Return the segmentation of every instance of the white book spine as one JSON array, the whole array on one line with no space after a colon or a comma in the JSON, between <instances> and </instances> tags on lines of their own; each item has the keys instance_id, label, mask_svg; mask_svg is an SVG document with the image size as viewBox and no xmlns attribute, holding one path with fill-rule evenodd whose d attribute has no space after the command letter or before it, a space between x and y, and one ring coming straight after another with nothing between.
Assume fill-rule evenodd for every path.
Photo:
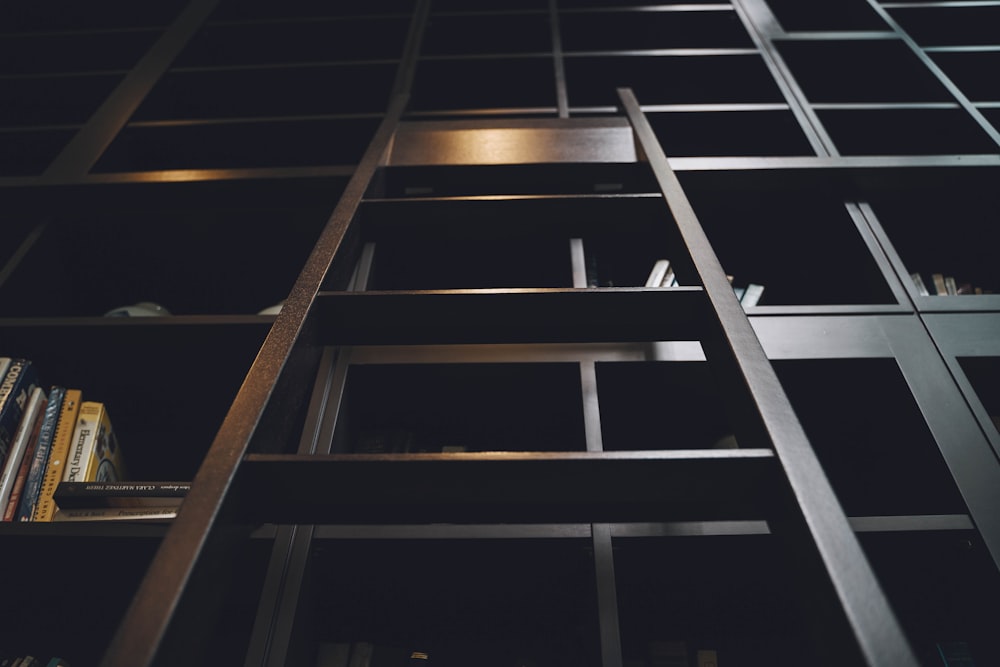
<instances>
[{"instance_id":1,"label":"white book spine","mask_svg":"<svg viewBox=\"0 0 1000 667\"><path fill-rule=\"evenodd\" d=\"M44 390L39 387L35 387L31 394L27 403L17 430L11 444L7 459L0 477L0 516L7 506L23 457L30 441L36 431L35 425L42 415L47 398Z\"/></svg>"}]
</instances>

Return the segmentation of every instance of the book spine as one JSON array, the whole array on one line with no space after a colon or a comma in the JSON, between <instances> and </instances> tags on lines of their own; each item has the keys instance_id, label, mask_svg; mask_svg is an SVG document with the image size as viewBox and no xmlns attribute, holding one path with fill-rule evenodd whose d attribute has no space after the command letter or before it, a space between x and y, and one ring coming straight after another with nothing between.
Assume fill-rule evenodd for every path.
<instances>
[{"instance_id":1,"label":"book spine","mask_svg":"<svg viewBox=\"0 0 1000 667\"><path fill-rule=\"evenodd\" d=\"M86 465L86 471L83 481L117 482L125 478L121 452L109 413L106 407L103 407L98 425L98 431L90 457Z\"/></svg>"},{"instance_id":2,"label":"book spine","mask_svg":"<svg viewBox=\"0 0 1000 667\"><path fill-rule=\"evenodd\" d=\"M23 412L23 416L10 446L6 463L0 477L0 508L4 508L4 517L7 517L7 510L25 454L38 431L47 399L45 392L39 387L34 387Z\"/></svg>"},{"instance_id":3,"label":"book spine","mask_svg":"<svg viewBox=\"0 0 1000 667\"><path fill-rule=\"evenodd\" d=\"M744 307L757 305L764 291L764 285L753 283L749 283L746 287L744 292L740 300L740 302Z\"/></svg>"},{"instance_id":4,"label":"book spine","mask_svg":"<svg viewBox=\"0 0 1000 667\"><path fill-rule=\"evenodd\" d=\"M111 507L133 507L179 505L190 489L190 483L182 482L61 482L57 488L53 497L59 509Z\"/></svg>"},{"instance_id":5,"label":"book spine","mask_svg":"<svg viewBox=\"0 0 1000 667\"><path fill-rule=\"evenodd\" d=\"M67 509L57 508L52 518L52 522L101 521L125 521L130 520L159 521L175 519L178 508L174 506L157 507L121 508L114 507L104 508L73 508Z\"/></svg>"},{"instance_id":6,"label":"book spine","mask_svg":"<svg viewBox=\"0 0 1000 667\"><path fill-rule=\"evenodd\" d=\"M41 405L38 415L33 421L34 425L25 447L2 519L5 522L11 522L16 519L23 495L29 471L34 458L34 453L37 447L41 426L44 420L45 405ZM45 394L41 389L36 389L38 393Z\"/></svg>"},{"instance_id":7,"label":"book spine","mask_svg":"<svg viewBox=\"0 0 1000 667\"><path fill-rule=\"evenodd\" d=\"M65 388L56 386L49 391L48 401L35 450L31 462L17 514L15 518L18 521L31 521L37 504L59 417L64 396L66 392Z\"/></svg>"},{"instance_id":8,"label":"book spine","mask_svg":"<svg viewBox=\"0 0 1000 667\"><path fill-rule=\"evenodd\" d=\"M92 454L97 438L103 411L103 404L95 401L84 401L81 405L71 443L70 450L64 469L63 481L85 481L87 472L87 466Z\"/></svg>"},{"instance_id":9,"label":"book spine","mask_svg":"<svg viewBox=\"0 0 1000 667\"><path fill-rule=\"evenodd\" d=\"M82 391L77 389L67 389L64 395L49 457L43 477L39 496L32 520L37 521L50 521L55 509L53 495L63 475L67 456L68 456L82 399Z\"/></svg>"},{"instance_id":10,"label":"book spine","mask_svg":"<svg viewBox=\"0 0 1000 667\"><path fill-rule=\"evenodd\" d=\"M664 277L666 274L670 266L669 260L663 259L658 259L654 264L647 278L645 285L647 287L657 287L662 286Z\"/></svg>"},{"instance_id":11,"label":"book spine","mask_svg":"<svg viewBox=\"0 0 1000 667\"><path fill-rule=\"evenodd\" d=\"M34 364L26 359L12 359L6 374L0 384L0 469L5 469L12 442L17 431L25 408L32 391L38 385L37 375Z\"/></svg>"},{"instance_id":12,"label":"book spine","mask_svg":"<svg viewBox=\"0 0 1000 667\"><path fill-rule=\"evenodd\" d=\"M911 279L919 295L930 295L929 291L920 273L916 272L910 274Z\"/></svg>"},{"instance_id":13,"label":"book spine","mask_svg":"<svg viewBox=\"0 0 1000 667\"><path fill-rule=\"evenodd\" d=\"M938 273L933 273L931 276L933 285L935 290L933 294L940 295L946 295L947 291L944 274Z\"/></svg>"}]
</instances>

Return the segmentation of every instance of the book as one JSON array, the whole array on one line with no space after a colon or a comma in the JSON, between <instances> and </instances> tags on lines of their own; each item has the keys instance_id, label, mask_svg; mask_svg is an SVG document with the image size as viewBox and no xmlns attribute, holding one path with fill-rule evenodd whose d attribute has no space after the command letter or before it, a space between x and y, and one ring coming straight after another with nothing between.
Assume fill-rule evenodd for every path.
<instances>
[{"instance_id":1,"label":"book","mask_svg":"<svg viewBox=\"0 0 1000 667\"><path fill-rule=\"evenodd\" d=\"M62 387L56 386L50 389L48 396L48 401L42 421L38 439L34 450L17 513L13 520L20 521L31 521L38 501L47 464L66 389Z\"/></svg>"},{"instance_id":2,"label":"book","mask_svg":"<svg viewBox=\"0 0 1000 667\"><path fill-rule=\"evenodd\" d=\"M106 406L100 401L84 401L80 407L78 418L64 472L63 481L116 481L124 479L124 474L120 448Z\"/></svg>"},{"instance_id":3,"label":"book","mask_svg":"<svg viewBox=\"0 0 1000 667\"><path fill-rule=\"evenodd\" d=\"M670 262L666 259L658 259L654 264L648 276L645 286L648 287L657 287L662 286L665 277L670 267Z\"/></svg>"},{"instance_id":4,"label":"book","mask_svg":"<svg viewBox=\"0 0 1000 667\"><path fill-rule=\"evenodd\" d=\"M0 470L4 469L14 436L20 424L24 409L33 390L38 384L36 367L30 360L17 358L9 361L6 373L0 383Z\"/></svg>"},{"instance_id":5,"label":"book","mask_svg":"<svg viewBox=\"0 0 1000 667\"><path fill-rule=\"evenodd\" d=\"M53 514L51 521L56 522L101 521L138 521L159 522L171 520L177 516L178 506L124 508L118 507L75 508L63 509L57 507Z\"/></svg>"},{"instance_id":6,"label":"book","mask_svg":"<svg viewBox=\"0 0 1000 667\"><path fill-rule=\"evenodd\" d=\"M952 276L945 276L944 280L945 282L945 290L948 295L957 295L957 288L956 279Z\"/></svg>"},{"instance_id":7,"label":"book","mask_svg":"<svg viewBox=\"0 0 1000 667\"><path fill-rule=\"evenodd\" d=\"M920 273L915 272L910 274L911 279L913 283L916 288L919 295L930 295L929 291Z\"/></svg>"},{"instance_id":8,"label":"book","mask_svg":"<svg viewBox=\"0 0 1000 667\"><path fill-rule=\"evenodd\" d=\"M739 301L744 307L757 305L764 291L764 285L753 283L749 283L746 287L744 293Z\"/></svg>"},{"instance_id":9,"label":"book","mask_svg":"<svg viewBox=\"0 0 1000 667\"><path fill-rule=\"evenodd\" d=\"M107 482L93 481L91 482L61 482L57 487L53 497L59 509L97 508L104 507L154 507L179 506L192 486L189 482L172 482L164 481L142 482Z\"/></svg>"},{"instance_id":10,"label":"book","mask_svg":"<svg viewBox=\"0 0 1000 667\"><path fill-rule=\"evenodd\" d=\"M45 391L36 385L32 391L23 411L23 415L13 439L10 445L3 470L0 474L0 508L4 508L4 516L8 515L6 509L11 498L25 452L29 450L32 442L37 436L47 399Z\"/></svg>"},{"instance_id":11,"label":"book","mask_svg":"<svg viewBox=\"0 0 1000 667\"><path fill-rule=\"evenodd\" d=\"M31 432L28 436L27 445L20 457L20 462L17 466L17 470L7 504L2 515L2 521L9 522L16 520L17 515L30 469L34 459L34 455L40 436L41 427L44 421L44 416L47 409L47 396L42 388L36 388L34 393L42 395L42 402L39 407L40 413L36 415L26 412L21 421L32 420Z\"/></svg>"},{"instance_id":12,"label":"book","mask_svg":"<svg viewBox=\"0 0 1000 667\"><path fill-rule=\"evenodd\" d=\"M50 521L55 509L53 495L57 486L62 479L65 465L76 424L83 393L78 389L67 389L63 398L50 452L32 518L33 521Z\"/></svg>"},{"instance_id":13,"label":"book","mask_svg":"<svg viewBox=\"0 0 1000 667\"><path fill-rule=\"evenodd\" d=\"M944 275L940 273L933 273L931 276L935 295L947 295L947 290Z\"/></svg>"}]
</instances>

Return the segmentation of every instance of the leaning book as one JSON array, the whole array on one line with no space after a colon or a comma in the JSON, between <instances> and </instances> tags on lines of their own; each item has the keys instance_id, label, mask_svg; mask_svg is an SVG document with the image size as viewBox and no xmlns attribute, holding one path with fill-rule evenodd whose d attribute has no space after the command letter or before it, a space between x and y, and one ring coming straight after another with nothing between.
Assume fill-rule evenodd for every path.
<instances>
[{"instance_id":1,"label":"leaning book","mask_svg":"<svg viewBox=\"0 0 1000 667\"><path fill-rule=\"evenodd\" d=\"M46 467L48 462L52 443L66 391L63 387L55 386L50 389L48 396L48 403L42 421L40 430L17 512L15 520L20 521L31 521L40 496Z\"/></svg>"},{"instance_id":2,"label":"leaning book","mask_svg":"<svg viewBox=\"0 0 1000 667\"><path fill-rule=\"evenodd\" d=\"M52 444L31 521L51 521L55 508L53 495L57 486L62 480L66 459L69 454L83 393L78 389L67 389L63 398Z\"/></svg>"},{"instance_id":3,"label":"leaning book","mask_svg":"<svg viewBox=\"0 0 1000 667\"><path fill-rule=\"evenodd\" d=\"M84 481L117 481L125 478L120 447L107 410L104 403L96 401L84 401L81 405L68 456L64 469L63 481L71 482Z\"/></svg>"},{"instance_id":4,"label":"leaning book","mask_svg":"<svg viewBox=\"0 0 1000 667\"><path fill-rule=\"evenodd\" d=\"M26 470L22 472L22 461L33 454L34 444L37 440L47 403L47 394L42 388L34 386L24 408L22 418L11 442L3 469L0 473L0 510L3 514L3 519L10 521L14 512L8 510L12 497L16 508L26 477Z\"/></svg>"}]
</instances>

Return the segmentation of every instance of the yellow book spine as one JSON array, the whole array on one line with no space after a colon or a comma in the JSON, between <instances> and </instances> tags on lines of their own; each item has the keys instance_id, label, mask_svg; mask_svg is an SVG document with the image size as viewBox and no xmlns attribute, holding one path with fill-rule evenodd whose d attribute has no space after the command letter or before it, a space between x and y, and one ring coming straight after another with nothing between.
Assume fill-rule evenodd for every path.
<instances>
[{"instance_id":1,"label":"yellow book spine","mask_svg":"<svg viewBox=\"0 0 1000 667\"><path fill-rule=\"evenodd\" d=\"M68 454L65 461L62 481L86 481L87 470L93 450L97 441L104 415L104 404L96 401L82 401Z\"/></svg>"},{"instance_id":2,"label":"yellow book spine","mask_svg":"<svg viewBox=\"0 0 1000 667\"><path fill-rule=\"evenodd\" d=\"M62 479L66 460L75 428L82 398L81 390L67 389L62 406L44 475L40 495L32 519L34 521L51 521L55 510L53 495L58 484Z\"/></svg>"}]
</instances>

